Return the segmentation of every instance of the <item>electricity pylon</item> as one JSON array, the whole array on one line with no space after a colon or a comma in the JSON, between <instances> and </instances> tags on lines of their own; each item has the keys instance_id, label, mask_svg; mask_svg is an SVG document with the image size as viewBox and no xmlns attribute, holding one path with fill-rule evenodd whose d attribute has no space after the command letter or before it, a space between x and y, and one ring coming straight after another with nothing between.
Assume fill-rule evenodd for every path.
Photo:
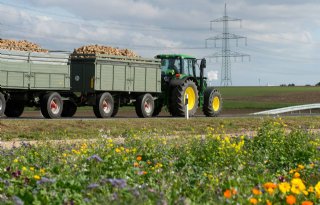
<instances>
[{"instance_id":1,"label":"electricity pylon","mask_svg":"<svg viewBox=\"0 0 320 205\"><path fill-rule=\"evenodd\" d=\"M221 52L217 52L212 55L207 57L212 58L222 58L221 73L221 85L225 86L232 85L231 72L231 63L230 58L232 57L236 58L241 57L243 61L244 56L245 57L249 57L250 60L250 55L233 51L230 50L229 40L232 39L236 39L236 44L238 47L238 39L245 39L245 45L247 45L247 38L245 37L229 33L229 21L239 21L240 23L240 28L241 26L241 19L231 18L227 15L226 3L225 5L224 16L220 18L210 21L210 30L212 30L212 25L213 23L222 22L223 24L223 33L218 35L217 36L206 39L206 48L207 46L207 41L213 40L216 48L216 41L218 40L222 40L222 48Z\"/></svg>"}]
</instances>

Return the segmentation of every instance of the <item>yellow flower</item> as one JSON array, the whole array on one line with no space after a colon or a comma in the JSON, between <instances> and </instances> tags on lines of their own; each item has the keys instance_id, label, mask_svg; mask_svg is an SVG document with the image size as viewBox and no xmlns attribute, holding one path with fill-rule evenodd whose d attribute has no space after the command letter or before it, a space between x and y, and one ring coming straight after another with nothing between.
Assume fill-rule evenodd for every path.
<instances>
[{"instance_id":1,"label":"yellow flower","mask_svg":"<svg viewBox=\"0 0 320 205\"><path fill-rule=\"evenodd\" d=\"M316 193L317 198L320 198L320 181L319 181L314 188Z\"/></svg>"},{"instance_id":2,"label":"yellow flower","mask_svg":"<svg viewBox=\"0 0 320 205\"><path fill-rule=\"evenodd\" d=\"M282 182L284 183L280 183L279 186L279 190L283 193L285 194L286 193L290 191L290 187L291 188L289 183L287 182Z\"/></svg>"},{"instance_id":3,"label":"yellow flower","mask_svg":"<svg viewBox=\"0 0 320 205\"><path fill-rule=\"evenodd\" d=\"M291 188L291 192L295 194L301 194L301 192L305 191L306 188L304 184L300 178L295 178L291 180L291 184L292 184Z\"/></svg>"},{"instance_id":4,"label":"yellow flower","mask_svg":"<svg viewBox=\"0 0 320 205\"><path fill-rule=\"evenodd\" d=\"M118 153L120 153L122 151L118 148L117 148L114 150Z\"/></svg>"},{"instance_id":5,"label":"yellow flower","mask_svg":"<svg viewBox=\"0 0 320 205\"><path fill-rule=\"evenodd\" d=\"M298 168L301 170L305 168L303 165L298 165Z\"/></svg>"},{"instance_id":6,"label":"yellow flower","mask_svg":"<svg viewBox=\"0 0 320 205\"><path fill-rule=\"evenodd\" d=\"M314 187L312 186L310 186L307 191L313 193L314 191Z\"/></svg>"},{"instance_id":7,"label":"yellow flower","mask_svg":"<svg viewBox=\"0 0 320 205\"><path fill-rule=\"evenodd\" d=\"M67 154L65 153L63 153L63 157L67 157Z\"/></svg>"},{"instance_id":8,"label":"yellow flower","mask_svg":"<svg viewBox=\"0 0 320 205\"><path fill-rule=\"evenodd\" d=\"M34 175L33 178L36 180L40 180L42 178L38 175Z\"/></svg>"},{"instance_id":9,"label":"yellow flower","mask_svg":"<svg viewBox=\"0 0 320 205\"><path fill-rule=\"evenodd\" d=\"M26 167L22 167L22 171L27 171L27 168Z\"/></svg>"},{"instance_id":10,"label":"yellow flower","mask_svg":"<svg viewBox=\"0 0 320 205\"><path fill-rule=\"evenodd\" d=\"M45 168L41 168L40 171L41 174L44 174L45 172Z\"/></svg>"},{"instance_id":11,"label":"yellow flower","mask_svg":"<svg viewBox=\"0 0 320 205\"><path fill-rule=\"evenodd\" d=\"M258 200L255 198L250 198L249 200L250 204L254 204L254 205L258 204Z\"/></svg>"},{"instance_id":12,"label":"yellow flower","mask_svg":"<svg viewBox=\"0 0 320 205\"><path fill-rule=\"evenodd\" d=\"M34 171L34 167L30 167L30 170L33 171Z\"/></svg>"},{"instance_id":13,"label":"yellow flower","mask_svg":"<svg viewBox=\"0 0 320 205\"><path fill-rule=\"evenodd\" d=\"M290 205L292 205L296 203L296 199L295 196L291 195L287 196L286 197L286 203Z\"/></svg>"},{"instance_id":14,"label":"yellow flower","mask_svg":"<svg viewBox=\"0 0 320 205\"><path fill-rule=\"evenodd\" d=\"M19 161L17 158L13 160L14 163L18 163Z\"/></svg>"}]
</instances>

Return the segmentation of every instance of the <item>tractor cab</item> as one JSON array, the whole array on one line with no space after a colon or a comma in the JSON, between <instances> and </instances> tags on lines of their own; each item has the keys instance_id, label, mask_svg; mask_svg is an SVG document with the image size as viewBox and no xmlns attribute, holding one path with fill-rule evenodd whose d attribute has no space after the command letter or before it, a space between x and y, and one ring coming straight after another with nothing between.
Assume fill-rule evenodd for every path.
<instances>
[{"instance_id":1,"label":"tractor cab","mask_svg":"<svg viewBox=\"0 0 320 205\"><path fill-rule=\"evenodd\" d=\"M200 74L199 69L196 69L197 65L197 59L193 57L188 55L176 54L160 54L162 55L157 55L156 58L161 59L161 65L162 75L169 76L180 78L184 78L188 76L191 76L195 78L200 76Z\"/></svg>"}]
</instances>

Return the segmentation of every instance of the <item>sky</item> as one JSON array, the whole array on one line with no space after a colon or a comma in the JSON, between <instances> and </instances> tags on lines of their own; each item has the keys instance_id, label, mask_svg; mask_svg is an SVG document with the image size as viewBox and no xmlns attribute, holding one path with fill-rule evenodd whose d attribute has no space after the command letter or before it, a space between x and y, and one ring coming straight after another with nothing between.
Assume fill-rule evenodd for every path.
<instances>
[{"instance_id":1,"label":"sky","mask_svg":"<svg viewBox=\"0 0 320 205\"><path fill-rule=\"evenodd\" d=\"M84 45L95 44L131 49L143 57L152 58L157 54L168 53L180 53L192 55L198 58L207 57L207 63L206 74L213 80L209 83L216 86L221 86L221 59L208 58L215 53L221 51L221 42L217 41L216 45L210 40L207 47L205 43L208 38L222 34L222 23L213 23L210 30L210 21L220 18L224 15L224 5L227 4L227 12L229 17L242 19L242 22L229 22L229 33L247 37L247 43L242 39L229 41L230 50L251 55L250 59L231 58L231 77L233 86L256 86L288 84L303 85L313 85L320 82L320 0L314 0L202 0L88 0L69 1L61 0L0 0L0 38L6 39L27 40L38 44L47 49L69 51Z\"/></svg>"}]
</instances>

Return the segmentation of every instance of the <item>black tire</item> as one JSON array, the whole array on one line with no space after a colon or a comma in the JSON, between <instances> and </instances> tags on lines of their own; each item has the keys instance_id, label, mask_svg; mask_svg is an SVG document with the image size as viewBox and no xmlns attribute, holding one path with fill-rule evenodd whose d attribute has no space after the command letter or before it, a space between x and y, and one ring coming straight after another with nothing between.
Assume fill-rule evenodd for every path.
<instances>
[{"instance_id":1,"label":"black tire","mask_svg":"<svg viewBox=\"0 0 320 205\"><path fill-rule=\"evenodd\" d=\"M152 116L156 117L154 116L158 116L162 109L163 105L163 104L162 100L157 99L159 100L155 101L155 106L154 111L152 115Z\"/></svg>"},{"instance_id":2,"label":"black tire","mask_svg":"<svg viewBox=\"0 0 320 205\"><path fill-rule=\"evenodd\" d=\"M136 113L139 117L144 118L151 117L153 114L155 106L154 104L154 100L151 94L147 93L147 94L140 95L136 100L135 107Z\"/></svg>"},{"instance_id":3,"label":"black tire","mask_svg":"<svg viewBox=\"0 0 320 205\"><path fill-rule=\"evenodd\" d=\"M44 95L41 100L40 106L42 115L46 118L51 119L56 118L60 118L63 108L63 102L61 97L59 93L55 92L51 92Z\"/></svg>"},{"instance_id":4,"label":"black tire","mask_svg":"<svg viewBox=\"0 0 320 205\"><path fill-rule=\"evenodd\" d=\"M207 88L204 93L204 97L203 112L207 117L214 117L218 116L221 112L222 108L222 100L221 95L218 90L217 90L213 88Z\"/></svg>"},{"instance_id":5,"label":"black tire","mask_svg":"<svg viewBox=\"0 0 320 205\"><path fill-rule=\"evenodd\" d=\"M69 100L65 100L64 102L63 100L63 109L61 115L61 117L73 117L77 110L77 105L73 102Z\"/></svg>"},{"instance_id":6,"label":"black tire","mask_svg":"<svg viewBox=\"0 0 320 205\"><path fill-rule=\"evenodd\" d=\"M185 116L186 109L185 100L185 96L187 92L189 96L189 106L188 110L189 112L189 116L194 116L198 108L198 104L199 100L198 92L196 84L191 80L187 80L182 84L174 88L173 92L172 93L170 106L169 111L170 112L172 116L183 117Z\"/></svg>"},{"instance_id":7,"label":"black tire","mask_svg":"<svg viewBox=\"0 0 320 205\"><path fill-rule=\"evenodd\" d=\"M0 116L1 118L4 114L6 107L6 101L4 96L1 92L0 94Z\"/></svg>"},{"instance_id":8,"label":"black tire","mask_svg":"<svg viewBox=\"0 0 320 205\"><path fill-rule=\"evenodd\" d=\"M6 103L6 107L4 113L7 117L20 117L22 114L24 110L24 106L23 102L15 102L10 100Z\"/></svg>"},{"instance_id":9,"label":"black tire","mask_svg":"<svg viewBox=\"0 0 320 205\"><path fill-rule=\"evenodd\" d=\"M107 92L106 92L98 95L96 99L96 103L93 107L93 109L94 113L97 118L108 118L112 116L114 109L114 100L111 94Z\"/></svg>"},{"instance_id":10,"label":"black tire","mask_svg":"<svg viewBox=\"0 0 320 205\"><path fill-rule=\"evenodd\" d=\"M115 99L113 112L111 116L111 117L115 117L117 114L119 110L120 105L120 101L118 97L115 97L114 101Z\"/></svg>"}]
</instances>

